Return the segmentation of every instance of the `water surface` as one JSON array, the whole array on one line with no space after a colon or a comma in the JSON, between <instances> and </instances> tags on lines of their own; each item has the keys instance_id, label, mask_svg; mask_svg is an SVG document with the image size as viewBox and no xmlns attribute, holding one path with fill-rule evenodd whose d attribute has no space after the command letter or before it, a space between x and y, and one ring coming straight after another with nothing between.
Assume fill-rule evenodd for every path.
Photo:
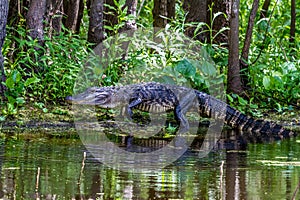
<instances>
[{"instance_id":1,"label":"water surface","mask_svg":"<svg viewBox=\"0 0 300 200\"><path fill-rule=\"evenodd\" d=\"M297 139L260 143L240 141L231 133L223 135L222 142L205 158L198 158L197 144L189 149L180 159L161 170L151 171L144 171L140 173L119 171L108 167L99 162L89 154L79 139L21 139L13 138L1 140L1 147L0 152L1 160L0 199L7 199L130 199L264 199L300 199L298 190L300 178L300 144ZM86 151L86 158L83 157Z\"/></svg>"}]
</instances>

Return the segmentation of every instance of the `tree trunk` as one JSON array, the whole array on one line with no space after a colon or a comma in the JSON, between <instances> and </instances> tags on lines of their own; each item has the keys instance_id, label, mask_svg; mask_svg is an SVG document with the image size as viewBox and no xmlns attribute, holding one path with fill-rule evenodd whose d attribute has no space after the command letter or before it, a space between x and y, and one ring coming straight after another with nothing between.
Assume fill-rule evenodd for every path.
<instances>
[{"instance_id":1,"label":"tree trunk","mask_svg":"<svg viewBox=\"0 0 300 200\"><path fill-rule=\"evenodd\" d=\"M105 6L103 7L104 13L103 17L104 19L104 25L114 27L117 23L118 25L118 19L116 11L109 8L110 7ZM112 7L116 7L115 2L114 4L114 0L105 0L105 3L108 5ZM106 30L107 33L113 34L112 31ZM91 1L93 0L89 0Z\"/></svg>"},{"instance_id":2,"label":"tree trunk","mask_svg":"<svg viewBox=\"0 0 300 200\"><path fill-rule=\"evenodd\" d=\"M290 36L289 40L291 44L294 43L295 38L296 24L296 4L295 0L291 0L291 19L290 32Z\"/></svg>"},{"instance_id":3,"label":"tree trunk","mask_svg":"<svg viewBox=\"0 0 300 200\"><path fill-rule=\"evenodd\" d=\"M20 18L20 16L26 16L27 14L27 9L29 6L29 0L9 0L9 4L8 15L7 21L10 26L16 27L19 22Z\"/></svg>"},{"instance_id":4,"label":"tree trunk","mask_svg":"<svg viewBox=\"0 0 300 200\"><path fill-rule=\"evenodd\" d=\"M62 25L63 6L63 0L47 0L47 9L48 7L46 18L47 18L46 20L48 24L49 28L50 27L49 34L50 38L52 35L52 31L56 32L54 33L58 33L61 31Z\"/></svg>"},{"instance_id":5,"label":"tree trunk","mask_svg":"<svg viewBox=\"0 0 300 200\"><path fill-rule=\"evenodd\" d=\"M202 1L196 0L185 0L183 3L183 8L187 14L186 18L186 22L188 23L191 22L200 22L207 23L207 0L200 0ZM189 37L194 38L194 35L195 27L189 27L191 28L187 28L185 33L189 36ZM204 34L200 34L194 39L197 39L203 42L204 42L207 37L207 34L203 33ZM206 27L203 27L203 29L199 30L200 32L206 30Z\"/></svg>"},{"instance_id":6,"label":"tree trunk","mask_svg":"<svg viewBox=\"0 0 300 200\"><path fill-rule=\"evenodd\" d=\"M213 14L220 12L226 14L228 17L231 13L230 12L230 1L228 0L217 0L219 1L213 0L208 0L208 5L211 6L212 6L212 10ZM211 27L213 30L213 36L217 34L222 28L227 27L229 26L229 22L228 19L226 19L224 15L219 15L213 22L213 26ZM209 43L214 43L219 44L223 43L228 44L228 34L229 34L227 30L225 30L214 39L214 41L211 41L212 38L209 37L207 38ZM211 14L208 10L207 15L207 24L211 25L210 24L212 23L210 17Z\"/></svg>"},{"instance_id":7,"label":"tree trunk","mask_svg":"<svg viewBox=\"0 0 300 200\"><path fill-rule=\"evenodd\" d=\"M103 27L103 0L90 0L90 11L89 9L90 17L89 26L88 37L88 41L97 45L98 43L102 42L104 38Z\"/></svg>"},{"instance_id":8,"label":"tree trunk","mask_svg":"<svg viewBox=\"0 0 300 200\"><path fill-rule=\"evenodd\" d=\"M137 1L138 0L126 0L125 7L129 8L127 10L127 15L131 15L136 17ZM125 22L125 26L123 30L125 31L128 30L136 30L137 28L135 19L131 20L129 20Z\"/></svg>"},{"instance_id":9,"label":"tree trunk","mask_svg":"<svg viewBox=\"0 0 300 200\"><path fill-rule=\"evenodd\" d=\"M6 27L8 12L8 0L1 0L0 7L0 44L0 74L1 81L0 86L0 93L4 98L4 92L6 88L5 87L2 83L3 81L4 83L6 79L4 69L4 58L2 53L2 49L4 41L6 34Z\"/></svg>"},{"instance_id":10,"label":"tree trunk","mask_svg":"<svg viewBox=\"0 0 300 200\"><path fill-rule=\"evenodd\" d=\"M168 17L168 7L167 9L168 4L168 0L154 0L154 7L152 11L153 17L154 23L153 21L153 26L156 27L162 28L166 26L167 24L167 19L164 17Z\"/></svg>"},{"instance_id":11,"label":"tree trunk","mask_svg":"<svg viewBox=\"0 0 300 200\"><path fill-rule=\"evenodd\" d=\"M76 32L77 25L78 21L79 12L80 0L64 0L63 3L63 9L65 13L66 17L63 21L64 26L70 30L74 32Z\"/></svg>"},{"instance_id":12,"label":"tree trunk","mask_svg":"<svg viewBox=\"0 0 300 200\"><path fill-rule=\"evenodd\" d=\"M267 14L270 4L271 0L265 0L263 5L262 8L261 12L260 13L260 19L264 18L268 15Z\"/></svg>"},{"instance_id":13,"label":"tree trunk","mask_svg":"<svg viewBox=\"0 0 300 200\"><path fill-rule=\"evenodd\" d=\"M231 93L241 94L244 92L243 91L240 74L239 55L239 0L232 0L231 5L231 13L229 23L230 21L229 42L229 54L228 63L227 88L228 92Z\"/></svg>"},{"instance_id":14,"label":"tree trunk","mask_svg":"<svg viewBox=\"0 0 300 200\"><path fill-rule=\"evenodd\" d=\"M135 19L131 19L133 20L127 20L125 23L125 27L120 31L127 31L127 36L130 37L132 36L134 32L137 28ZM132 16L136 17L137 13L136 14L137 0L126 0L125 7L127 7L127 15L132 15ZM122 47L125 52L122 56L122 59L125 60L128 54L128 47L130 42L129 41L127 42L123 42L123 43Z\"/></svg>"},{"instance_id":15,"label":"tree trunk","mask_svg":"<svg viewBox=\"0 0 300 200\"><path fill-rule=\"evenodd\" d=\"M40 45L42 46L44 42L44 26L43 22L46 9L46 0L33 0L30 2L30 6L28 10L27 17L27 26L30 31L29 34L33 39L38 39Z\"/></svg>"},{"instance_id":16,"label":"tree trunk","mask_svg":"<svg viewBox=\"0 0 300 200\"><path fill-rule=\"evenodd\" d=\"M170 19L174 19L175 17L175 7L176 1L174 0L167 0L167 13L169 14L166 16Z\"/></svg>"},{"instance_id":17,"label":"tree trunk","mask_svg":"<svg viewBox=\"0 0 300 200\"><path fill-rule=\"evenodd\" d=\"M255 19L259 5L259 0L253 0L252 8L249 16L248 25L246 32L246 34L240 62L241 72L241 76L243 87L243 88L247 88L249 83L249 73L248 60L250 47L252 36Z\"/></svg>"},{"instance_id":18,"label":"tree trunk","mask_svg":"<svg viewBox=\"0 0 300 200\"><path fill-rule=\"evenodd\" d=\"M76 33L79 33L80 32L80 28L82 17L83 19L84 5L84 0L80 0L79 5L78 16L76 26Z\"/></svg>"}]
</instances>

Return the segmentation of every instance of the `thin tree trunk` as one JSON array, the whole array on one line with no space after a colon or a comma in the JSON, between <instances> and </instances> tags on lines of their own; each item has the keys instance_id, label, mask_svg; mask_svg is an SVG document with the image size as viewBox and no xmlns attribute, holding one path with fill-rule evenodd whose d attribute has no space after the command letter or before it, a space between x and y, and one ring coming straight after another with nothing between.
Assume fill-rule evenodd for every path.
<instances>
[{"instance_id":1,"label":"thin tree trunk","mask_svg":"<svg viewBox=\"0 0 300 200\"><path fill-rule=\"evenodd\" d=\"M4 92L6 88L5 87L2 83L3 82L5 82L6 78L4 70L4 58L2 53L2 49L6 34L6 27L8 12L8 0L1 0L0 7L0 45L0 79L1 83L0 84L0 93L4 98Z\"/></svg>"},{"instance_id":2,"label":"thin tree trunk","mask_svg":"<svg viewBox=\"0 0 300 200\"><path fill-rule=\"evenodd\" d=\"M255 23L255 19L259 5L259 0L253 0L252 8L249 16L248 25L246 32L246 34L240 62L241 72L241 77L243 85L243 88L247 88L249 83L249 69L248 65L249 53L251 42L254 24Z\"/></svg>"},{"instance_id":3,"label":"thin tree trunk","mask_svg":"<svg viewBox=\"0 0 300 200\"><path fill-rule=\"evenodd\" d=\"M137 0L126 0L125 7L127 7L127 15L131 15L135 17L136 17L137 13L136 12L137 4ZM120 31L127 31L127 35L130 37L132 36L134 32L137 28L135 19L131 19L133 20L128 20L125 22L125 26L123 30ZM128 47L130 42L128 40L127 42L123 42L122 47L125 52L122 56L122 59L125 60L128 54Z\"/></svg>"},{"instance_id":4,"label":"thin tree trunk","mask_svg":"<svg viewBox=\"0 0 300 200\"><path fill-rule=\"evenodd\" d=\"M125 6L128 8L127 11L127 15L131 15L135 17L136 17L137 1L138 0L126 0ZM136 30L137 28L135 19L131 20L129 20L125 22L125 26L123 30Z\"/></svg>"},{"instance_id":5,"label":"thin tree trunk","mask_svg":"<svg viewBox=\"0 0 300 200\"><path fill-rule=\"evenodd\" d=\"M76 33L79 33L80 32L80 28L82 17L83 19L84 5L84 0L80 0L79 5L78 16L76 26Z\"/></svg>"},{"instance_id":6,"label":"thin tree trunk","mask_svg":"<svg viewBox=\"0 0 300 200\"><path fill-rule=\"evenodd\" d=\"M265 18L267 15L268 10L271 2L271 0L265 0L263 5L262 8L261 12L260 13L260 19Z\"/></svg>"},{"instance_id":7,"label":"thin tree trunk","mask_svg":"<svg viewBox=\"0 0 300 200\"><path fill-rule=\"evenodd\" d=\"M59 33L61 31L62 25L63 6L63 0L47 0L47 9L48 7L46 18L47 23L48 21L48 26L50 27L49 34L50 38L52 35L52 29L56 34Z\"/></svg>"},{"instance_id":8,"label":"thin tree trunk","mask_svg":"<svg viewBox=\"0 0 300 200\"><path fill-rule=\"evenodd\" d=\"M90 17L89 26L88 37L88 41L93 43L97 45L98 43L102 42L104 38L103 21L103 0L90 0L90 11L89 9Z\"/></svg>"},{"instance_id":9,"label":"thin tree trunk","mask_svg":"<svg viewBox=\"0 0 300 200\"><path fill-rule=\"evenodd\" d=\"M167 20L168 19L164 18L168 16L168 12L167 5L168 0L154 0L154 7L152 11L153 17L153 21L154 19L153 25L154 27L158 27L162 28L166 26L167 24Z\"/></svg>"},{"instance_id":10,"label":"thin tree trunk","mask_svg":"<svg viewBox=\"0 0 300 200\"><path fill-rule=\"evenodd\" d=\"M29 34L33 39L38 39L40 45L42 46L44 42L44 26L43 22L46 9L46 0L33 0L30 2L30 6L28 10L27 17L27 26L30 31Z\"/></svg>"},{"instance_id":11,"label":"thin tree trunk","mask_svg":"<svg viewBox=\"0 0 300 200\"><path fill-rule=\"evenodd\" d=\"M79 12L80 0L64 0L63 4L63 8L66 16L65 20L63 20L64 26L70 30L74 32L76 32L77 25L78 21Z\"/></svg>"},{"instance_id":12,"label":"thin tree trunk","mask_svg":"<svg viewBox=\"0 0 300 200\"><path fill-rule=\"evenodd\" d=\"M227 79L228 83L227 88L228 92L231 93L241 94L244 92L243 91L240 74L239 55L239 0L232 0L231 5L230 25L229 38L229 48L228 69L228 74Z\"/></svg>"},{"instance_id":13,"label":"thin tree trunk","mask_svg":"<svg viewBox=\"0 0 300 200\"><path fill-rule=\"evenodd\" d=\"M294 43L295 38L296 24L296 4L295 0L291 0L291 18L290 33L290 37L289 39L290 43Z\"/></svg>"}]
</instances>

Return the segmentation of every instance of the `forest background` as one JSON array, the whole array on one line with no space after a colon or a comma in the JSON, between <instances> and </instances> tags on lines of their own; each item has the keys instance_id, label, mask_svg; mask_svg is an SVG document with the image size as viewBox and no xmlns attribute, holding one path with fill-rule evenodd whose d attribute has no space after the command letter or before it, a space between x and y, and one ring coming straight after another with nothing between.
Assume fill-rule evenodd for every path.
<instances>
[{"instance_id":1,"label":"forest background","mask_svg":"<svg viewBox=\"0 0 300 200\"><path fill-rule=\"evenodd\" d=\"M20 110L29 106L44 112L49 112L48 108L65 104L65 97L72 94L75 80L80 70L93 48L107 38L123 31L134 30L141 28L159 27L186 35L194 42L203 46L215 63L214 69L206 69L207 73L214 73L215 69L222 75L222 79L226 86L227 98L229 103L246 113L260 116L265 109L291 113L300 106L300 66L299 53L300 49L299 34L299 10L296 6L295 0L255 0L251 1L227 0L190 0L186 1L176 0L29 0L1 0L0 13L0 42L2 53L0 61L1 67L1 79L0 92L1 100L0 121L16 117ZM200 90L204 90L203 85L205 77L198 76L198 73L190 73L194 64L183 58L173 60L172 55L168 55L168 64L156 63L160 68L170 67L192 82L193 87ZM127 59L121 59L110 66L99 77L99 85L113 85L124 70L140 63L137 58L139 53L127 54ZM163 55L158 51L148 51L145 55L149 60Z\"/></svg>"}]
</instances>

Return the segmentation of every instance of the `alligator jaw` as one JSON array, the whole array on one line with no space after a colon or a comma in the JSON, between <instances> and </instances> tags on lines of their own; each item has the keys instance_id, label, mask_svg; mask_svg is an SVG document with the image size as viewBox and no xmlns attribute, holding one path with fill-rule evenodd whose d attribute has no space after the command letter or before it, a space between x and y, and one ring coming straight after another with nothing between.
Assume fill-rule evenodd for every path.
<instances>
[{"instance_id":1,"label":"alligator jaw","mask_svg":"<svg viewBox=\"0 0 300 200\"><path fill-rule=\"evenodd\" d=\"M84 92L73 96L70 96L66 97L66 101L71 104L90 105L96 105L105 108L112 108L116 106L116 105L113 104L112 99L112 93L102 89L102 88L93 87L88 89Z\"/></svg>"},{"instance_id":2,"label":"alligator jaw","mask_svg":"<svg viewBox=\"0 0 300 200\"><path fill-rule=\"evenodd\" d=\"M68 96L67 98L66 96L66 101L71 104L86 105L96 105L96 99L91 97L92 98L86 98L84 99L79 97L81 96Z\"/></svg>"}]
</instances>

